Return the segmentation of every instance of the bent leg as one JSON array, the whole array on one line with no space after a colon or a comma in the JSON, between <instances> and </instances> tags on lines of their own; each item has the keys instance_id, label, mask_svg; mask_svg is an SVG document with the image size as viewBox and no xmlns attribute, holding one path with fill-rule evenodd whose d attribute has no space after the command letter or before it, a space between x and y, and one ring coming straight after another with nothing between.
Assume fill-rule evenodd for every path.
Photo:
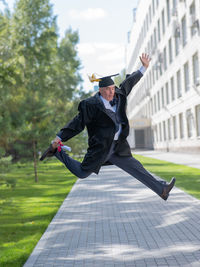
<instances>
[{"instance_id":1,"label":"bent leg","mask_svg":"<svg viewBox=\"0 0 200 267\"><path fill-rule=\"evenodd\" d=\"M158 180L151 175L143 166L139 161L132 157L122 157L115 155L117 154L112 154L110 158L109 159L110 162L119 167L134 177L152 190L160 196L161 196L164 187L166 183L165 181Z\"/></svg>"},{"instance_id":2,"label":"bent leg","mask_svg":"<svg viewBox=\"0 0 200 267\"><path fill-rule=\"evenodd\" d=\"M59 153L58 150L55 154L56 158L60 160L61 162L65 164L65 165L73 174L79 178L85 178L89 176L92 172L86 171L84 171L81 167L81 163L79 161L75 160L67 155L62 149Z\"/></svg>"}]
</instances>

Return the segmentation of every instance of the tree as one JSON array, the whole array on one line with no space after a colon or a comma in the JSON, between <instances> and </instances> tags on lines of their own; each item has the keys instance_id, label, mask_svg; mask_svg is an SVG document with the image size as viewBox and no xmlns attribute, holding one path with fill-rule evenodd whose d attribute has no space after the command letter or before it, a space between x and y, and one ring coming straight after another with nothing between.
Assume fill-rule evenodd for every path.
<instances>
[{"instance_id":1,"label":"tree","mask_svg":"<svg viewBox=\"0 0 200 267\"><path fill-rule=\"evenodd\" d=\"M44 130L44 120L49 120L48 115L49 105L46 97L52 92L52 84L50 79L52 59L55 53L57 43L57 39L55 18L52 14L52 8L48 0L18 0L16 4L12 20L12 49L15 53L15 56L20 73L21 79L17 84L18 90L24 93L22 102L20 106L20 118L23 123L17 137L32 144L34 159L35 181L38 182L37 171L37 151L36 147L40 136L40 131Z\"/></svg>"},{"instance_id":2,"label":"tree","mask_svg":"<svg viewBox=\"0 0 200 267\"><path fill-rule=\"evenodd\" d=\"M85 93L80 85L82 80L79 74L80 65L80 61L77 57L77 53L76 46L79 40L78 32L73 32L70 27L66 32L59 45L58 48L56 63L54 65L55 83L54 114L57 114L54 118L53 123L56 127L54 130L54 134L68 121L72 119L77 112L77 108L80 100L88 96L90 94ZM82 152L85 148L87 140L86 139L86 134L85 132L67 142L71 146L74 154L82 154Z\"/></svg>"},{"instance_id":3,"label":"tree","mask_svg":"<svg viewBox=\"0 0 200 267\"><path fill-rule=\"evenodd\" d=\"M52 7L48 0L17 0L13 13L1 13L0 28L0 88L1 92L0 97L1 102L0 111L0 125L3 130L0 136L0 146L5 148L7 154L12 154L16 160L20 157L27 158L34 156L35 181L38 182L37 171L38 146L42 151L46 146L49 141L66 121L70 120L77 111L77 101L86 95L80 85L81 79L79 74L80 62L77 56L76 46L79 40L78 33L68 29L64 37L59 43L58 40L56 18L52 12ZM85 140L84 133L80 138L81 142ZM82 146L76 144L77 150Z\"/></svg>"},{"instance_id":4,"label":"tree","mask_svg":"<svg viewBox=\"0 0 200 267\"><path fill-rule=\"evenodd\" d=\"M4 13L2 11L0 14L0 126L1 130L0 141L0 147L3 147L4 149L8 149L8 144L12 139L12 133L15 122L17 122L17 116L16 118L18 104L20 101L20 95L16 87L16 83L19 79L19 74L17 70L15 57L13 52L11 48L11 32L10 17L10 13L7 8Z\"/></svg>"},{"instance_id":5,"label":"tree","mask_svg":"<svg viewBox=\"0 0 200 267\"><path fill-rule=\"evenodd\" d=\"M115 84L119 87L123 80L125 80L126 74L126 70L124 69L122 69L118 77L117 75L114 79Z\"/></svg>"}]
</instances>

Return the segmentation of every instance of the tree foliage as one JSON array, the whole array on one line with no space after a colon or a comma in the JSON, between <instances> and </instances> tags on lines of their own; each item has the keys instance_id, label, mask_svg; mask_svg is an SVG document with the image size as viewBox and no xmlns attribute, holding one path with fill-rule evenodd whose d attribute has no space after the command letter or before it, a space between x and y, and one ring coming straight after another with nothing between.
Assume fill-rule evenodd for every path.
<instances>
[{"instance_id":1,"label":"tree foliage","mask_svg":"<svg viewBox=\"0 0 200 267\"><path fill-rule=\"evenodd\" d=\"M75 108L77 101L85 95L80 85L81 79L79 74L80 64L77 54L76 46L79 40L78 33L70 28L66 31L65 35L59 42L57 29L56 18L53 14L52 7L49 0L18 0L12 13L6 8L4 12L0 12L0 120L0 147L4 148L7 155L11 153L14 159L25 159L32 158L34 153L35 164L38 151L43 149L48 145L50 138L54 138L57 131L76 113ZM84 133L80 138L82 145L85 141ZM73 149L80 151L80 145L75 145Z\"/></svg>"}]
</instances>

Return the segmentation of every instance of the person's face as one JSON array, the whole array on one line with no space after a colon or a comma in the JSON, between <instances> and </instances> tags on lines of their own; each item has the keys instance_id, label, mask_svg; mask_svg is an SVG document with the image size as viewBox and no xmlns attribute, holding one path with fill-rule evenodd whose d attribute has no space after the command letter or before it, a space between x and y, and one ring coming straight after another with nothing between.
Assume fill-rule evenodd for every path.
<instances>
[{"instance_id":1,"label":"person's face","mask_svg":"<svg viewBox=\"0 0 200 267\"><path fill-rule=\"evenodd\" d=\"M109 85L111 86L103 87L99 88L100 93L104 99L105 98L107 101L111 101L113 99L115 92L115 85Z\"/></svg>"}]
</instances>

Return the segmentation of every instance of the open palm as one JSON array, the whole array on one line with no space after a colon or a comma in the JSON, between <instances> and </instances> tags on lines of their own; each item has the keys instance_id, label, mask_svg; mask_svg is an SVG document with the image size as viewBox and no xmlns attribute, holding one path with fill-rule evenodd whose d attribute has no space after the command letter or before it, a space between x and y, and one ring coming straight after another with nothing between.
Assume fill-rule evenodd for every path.
<instances>
[{"instance_id":1,"label":"open palm","mask_svg":"<svg viewBox=\"0 0 200 267\"><path fill-rule=\"evenodd\" d=\"M148 54L142 53L142 56L140 56L140 61L141 59L142 65L146 68L148 68L149 64L151 60L151 59Z\"/></svg>"}]
</instances>

